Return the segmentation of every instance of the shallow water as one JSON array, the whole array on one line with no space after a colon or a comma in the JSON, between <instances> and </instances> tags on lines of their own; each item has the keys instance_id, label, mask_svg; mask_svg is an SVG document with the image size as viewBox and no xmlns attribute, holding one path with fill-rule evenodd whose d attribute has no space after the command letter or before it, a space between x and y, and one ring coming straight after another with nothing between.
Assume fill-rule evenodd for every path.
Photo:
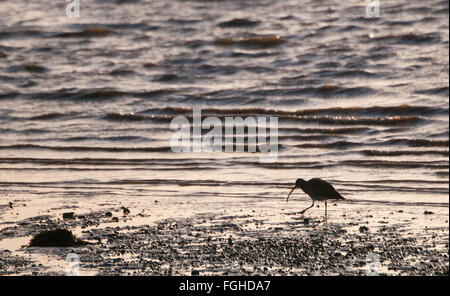
<instances>
[{"instance_id":1,"label":"shallow water","mask_svg":"<svg viewBox=\"0 0 450 296\"><path fill-rule=\"evenodd\" d=\"M448 1L382 1L380 18L365 18L365 1L105 1L82 1L80 19L65 17L65 2L20 1L0 1L0 191L9 195L4 200L24 195L38 203L43 196L95 201L98 196L110 196L117 200L170 196L184 199L193 196L221 201L230 198L285 198L295 178L319 177L331 181L340 192L349 199L375 202L448 204L449 177ZM179 115L192 117L192 109L202 109L203 116L276 116L279 121L279 155L276 163L261 163L255 153L171 153L170 142L173 131L169 127L171 119Z\"/></svg>"}]
</instances>

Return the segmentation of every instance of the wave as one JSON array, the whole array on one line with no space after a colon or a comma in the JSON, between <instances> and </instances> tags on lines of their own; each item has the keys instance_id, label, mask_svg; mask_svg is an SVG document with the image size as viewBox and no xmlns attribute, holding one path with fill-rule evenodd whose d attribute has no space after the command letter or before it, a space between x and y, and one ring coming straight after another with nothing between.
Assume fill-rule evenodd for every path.
<instances>
[{"instance_id":1,"label":"wave","mask_svg":"<svg viewBox=\"0 0 450 296\"><path fill-rule=\"evenodd\" d=\"M207 116L226 117L234 117L251 116L258 117L262 116L266 117L271 116L276 117L281 121L288 121L336 125L364 125L385 126L413 124L427 120L420 116L398 116L372 117L367 117L341 116L343 115L331 116L301 115L290 112L284 111L268 112L264 110L250 112L244 111L241 109L236 109L236 112L215 109L213 113L209 113L210 110L206 109L202 109L202 119ZM130 113L109 113L103 118L107 120L118 121L150 121L169 122L174 118L173 115L149 115ZM190 110L186 113L178 113L192 121L192 110Z\"/></svg>"},{"instance_id":2,"label":"wave","mask_svg":"<svg viewBox=\"0 0 450 296\"><path fill-rule=\"evenodd\" d=\"M126 92L120 91L114 89L106 88L99 89L62 89L54 91L42 93L35 93L27 95L26 96L32 99L60 100L103 100L114 99L112 98L123 96L127 94Z\"/></svg>"},{"instance_id":3,"label":"wave","mask_svg":"<svg viewBox=\"0 0 450 296\"><path fill-rule=\"evenodd\" d=\"M9 68L9 71L16 72L14 71L22 70L33 73L44 73L48 71L49 70L45 67L37 64L24 64L20 66L14 66Z\"/></svg>"},{"instance_id":4,"label":"wave","mask_svg":"<svg viewBox=\"0 0 450 296\"><path fill-rule=\"evenodd\" d=\"M5 99L3 100L13 99L19 97L21 94L17 92L11 91L7 91L0 93L0 100ZM1 79L1 75L0 77Z\"/></svg>"},{"instance_id":5,"label":"wave","mask_svg":"<svg viewBox=\"0 0 450 296\"><path fill-rule=\"evenodd\" d=\"M42 150L65 151L88 152L168 152L172 151L170 147L166 146L160 147L99 147L77 146L51 146L45 145L23 144L19 144L17 145L12 145L0 146L0 150Z\"/></svg>"},{"instance_id":6,"label":"wave","mask_svg":"<svg viewBox=\"0 0 450 296\"><path fill-rule=\"evenodd\" d=\"M17 164L28 163L44 165L63 165L67 166L82 165L116 166L123 166L128 165L139 166L158 165L175 166L194 165L198 165L206 163L213 163L215 159L203 158L200 160L189 158L121 158L47 158L30 158L24 157L22 158L0 158L0 163L11 164Z\"/></svg>"},{"instance_id":7,"label":"wave","mask_svg":"<svg viewBox=\"0 0 450 296\"><path fill-rule=\"evenodd\" d=\"M447 97L449 96L449 87L447 86L443 86L445 87L438 87L429 89L421 90L417 90L416 93L423 94L435 95L439 95Z\"/></svg>"},{"instance_id":8,"label":"wave","mask_svg":"<svg viewBox=\"0 0 450 296\"><path fill-rule=\"evenodd\" d=\"M366 143L362 142L340 141L325 143L312 143L296 145L293 145L293 147L302 148L313 148L336 149L346 149L351 147L366 146L378 146L389 145L393 146L400 145L410 147L449 147L449 140L438 140L416 139L393 139L388 141L376 142L370 142ZM446 152L448 156L448 151L430 151L426 150L414 151L388 151L368 150L364 150L359 152L369 156L389 156L412 155L438 154L445 155Z\"/></svg>"},{"instance_id":9,"label":"wave","mask_svg":"<svg viewBox=\"0 0 450 296\"><path fill-rule=\"evenodd\" d=\"M137 73L132 70L120 68L117 69L115 69L110 72L109 75L114 76L124 76L136 74Z\"/></svg>"},{"instance_id":10,"label":"wave","mask_svg":"<svg viewBox=\"0 0 450 296\"><path fill-rule=\"evenodd\" d=\"M362 70L323 70L316 72L312 73L312 75L316 75L320 77L333 77L352 78L374 78L379 76L378 74Z\"/></svg>"},{"instance_id":11,"label":"wave","mask_svg":"<svg viewBox=\"0 0 450 296\"><path fill-rule=\"evenodd\" d=\"M436 33L419 34L413 33L408 33L406 34L400 34L396 35L394 34L386 35L375 37L371 37L371 40L378 42L389 42L398 44L415 45L431 44L440 42L441 40L440 35Z\"/></svg>"},{"instance_id":12,"label":"wave","mask_svg":"<svg viewBox=\"0 0 450 296\"><path fill-rule=\"evenodd\" d=\"M449 168L448 162L436 161L398 161L376 160L347 160L339 162L342 165L346 165L364 167L388 168L423 168L444 169Z\"/></svg>"},{"instance_id":13,"label":"wave","mask_svg":"<svg viewBox=\"0 0 450 296\"><path fill-rule=\"evenodd\" d=\"M236 18L231 20L219 23L218 26L221 27L232 27L230 28L239 27L253 27L261 23L259 21L246 18Z\"/></svg>"},{"instance_id":14,"label":"wave","mask_svg":"<svg viewBox=\"0 0 450 296\"><path fill-rule=\"evenodd\" d=\"M320 97L335 97L333 96L351 97L374 94L378 91L369 87L343 87L335 85L322 85L324 86L314 87L309 86L300 88L299 87L293 88L269 89L265 89L248 92L247 91L246 95L255 96L293 96L312 95ZM292 82L288 82L288 84L292 84Z\"/></svg>"},{"instance_id":15,"label":"wave","mask_svg":"<svg viewBox=\"0 0 450 296\"><path fill-rule=\"evenodd\" d=\"M104 118L108 120L115 121L139 121L144 120L149 118L149 116L142 115L138 115L133 113L124 114L126 113L108 113Z\"/></svg>"},{"instance_id":16,"label":"wave","mask_svg":"<svg viewBox=\"0 0 450 296\"><path fill-rule=\"evenodd\" d=\"M46 145L24 144L18 144L16 145L10 145L0 146L0 150L49 150L53 151L74 152L128 152L132 153L143 152L153 153L158 152L172 152L172 147L167 146L153 147L104 147L82 146L52 146ZM243 144L243 145L234 143L230 145L224 143L221 147L221 151L225 151L225 147L230 147L234 151L240 151L245 152L249 151L249 144ZM259 149L259 145L257 144L255 153L259 153L263 149ZM278 151L284 149L284 145L278 144Z\"/></svg>"},{"instance_id":17,"label":"wave","mask_svg":"<svg viewBox=\"0 0 450 296\"><path fill-rule=\"evenodd\" d=\"M182 79L182 77L176 74L171 73L169 74L165 74L156 76L153 80L153 81L160 82L171 82L178 81Z\"/></svg>"},{"instance_id":18,"label":"wave","mask_svg":"<svg viewBox=\"0 0 450 296\"><path fill-rule=\"evenodd\" d=\"M358 152L366 156L387 156L391 157L400 156L413 156L432 155L436 155L448 157L449 155L449 151L433 150L423 150L419 151L407 150L381 151L383 150L365 150Z\"/></svg>"},{"instance_id":19,"label":"wave","mask_svg":"<svg viewBox=\"0 0 450 296\"><path fill-rule=\"evenodd\" d=\"M34 116L25 119L30 120L34 120L38 121L43 120L53 120L77 115L79 113L70 112L72 113L60 113L54 112L56 113L51 113Z\"/></svg>"},{"instance_id":20,"label":"wave","mask_svg":"<svg viewBox=\"0 0 450 296\"><path fill-rule=\"evenodd\" d=\"M102 27L99 27L95 28L87 28L81 31L74 32L70 32L58 33L52 36L52 37L61 38L76 38L83 37L83 38L90 37L88 38L97 37L104 37L115 33L115 32L106 28Z\"/></svg>"},{"instance_id":21,"label":"wave","mask_svg":"<svg viewBox=\"0 0 450 296\"><path fill-rule=\"evenodd\" d=\"M132 142L138 141L142 142L146 141L148 142L152 140L150 139L145 137L137 136L121 136L101 137L97 137L93 136L95 137L71 137L60 139L56 139L59 140L70 142L87 141L101 141L122 142L127 142L134 141ZM52 140L54 139L50 139L48 140Z\"/></svg>"},{"instance_id":22,"label":"wave","mask_svg":"<svg viewBox=\"0 0 450 296\"><path fill-rule=\"evenodd\" d=\"M222 108L202 108L201 113L210 116L221 115L234 116L257 115L280 116L284 115L299 116L308 115L321 116L325 115L340 116L409 116L413 115L422 116L426 116L438 114L448 114L449 110L448 109L423 106L397 105L399 106L383 106L361 107L340 107L317 109L307 109L291 111L260 108L236 108L232 109ZM154 108L145 110L141 113L165 114L170 115L185 115L192 114L192 108L180 107L166 107L162 108Z\"/></svg>"},{"instance_id":23,"label":"wave","mask_svg":"<svg viewBox=\"0 0 450 296\"><path fill-rule=\"evenodd\" d=\"M119 185L143 185L148 186L152 185L157 186L161 185L163 186L174 185L186 187L192 186L213 187L225 187L230 186L235 187L239 186L246 187L256 187L260 188L265 187L288 189L292 188L292 182L280 182L266 181L262 182L254 181L230 181L214 179L215 180L179 179L123 179L107 181L99 181L85 179L80 180L57 182L14 182L0 181L0 185L5 186L21 186L66 188L83 188L83 184L88 189L93 189L92 185L96 185L97 189L104 189L104 186ZM425 181L414 181L419 186L409 186L407 181L401 180L380 180L375 184L365 184L369 182L352 182L346 186L361 188L357 190L346 189L345 192L378 191L401 192L418 192L440 194L448 194L448 187L425 187L420 185L428 183ZM347 201L353 203L361 201L353 198ZM338 181L333 181L333 183L340 184L346 184L346 182ZM382 203L397 203L388 201L372 201ZM390 183L394 184L396 183L403 184L400 186L391 186ZM410 202L398 202L404 205ZM363 200L361 202L373 202L371 201ZM447 202L441 206L448 206ZM212 167L206 169L215 169ZM435 205L434 203L429 203Z\"/></svg>"},{"instance_id":24,"label":"wave","mask_svg":"<svg viewBox=\"0 0 450 296\"><path fill-rule=\"evenodd\" d=\"M335 141L337 142L325 143L312 143L304 144L294 145L294 147L299 148L306 148L311 149L315 148L330 149L347 149L351 147L355 147L362 146L365 144L359 142L341 141Z\"/></svg>"},{"instance_id":25,"label":"wave","mask_svg":"<svg viewBox=\"0 0 450 296\"><path fill-rule=\"evenodd\" d=\"M367 127L356 127L334 128L306 128L284 127L280 127L277 129L281 132L293 132L297 133L318 134L331 135L354 134L359 134L371 132L371 133L376 132L372 129Z\"/></svg>"},{"instance_id":26,"label":"wave","mask_svg":"<svg viewBox=\"0 0 450 296\"><path fill-rule=\"evenodd\" d=\"M426 120L419 116L396 116L372 118L360 118L336 116L312 116L290 115L284 115L280 113L275 114L261 113L222 113L221 116L226 117L251 116L268 116L272 115L277 116L279 120L290 121L335 125L364 125L387 126L395 125L414 124ZM126 114L122 113L109 113L104 118L104 119L116 121L142 121L146 120L151 121L169 122L174 118L169 115L147 115L130 113ZM219 114L208 114L203 113L202 118L209 116L219 116ZM187 119L192 120L192 115L187 114L183 116L187 118Z\"/></svg>"},{"instance_id":27,"label":"wave","mask_svg":"<svg viewBox=\"0 0 450 296\"><path fill-rule=\"evenodd\" d=\"M215 39L214 44L222 46L229 46L233 45L235 46L239 46L252 49L262 49L274 47L278 46L287 42L288 41L278 36L274 36L268 35L270 36L257 36L245 38L230 38L226 37Z\"/></svg>"},{"instance_id":28,"label":"wave","mask_svg":"<svg viewBox=\"0 0 450 296\"><path fill-rule=\"evenodd\" d=\"M386 141L381 144L390 145L404 145L412 147L449 147L449 140L438 140L418 139L393 139Z\"/></svg>"},{"instance_id":29,"label":"wave","mask_svg":"<svg viewBox=\"0 0 450 296\"><path fill-rule=\"evenodd\" d=\"M12 91L8 92L0 93L0 99L8 99L23 98L39 100L75 100L73 101L82 100L110 100L121 97L126 97L124 96L147 99L180 92L178 89L159 89L137 92L132 92L122 91L111 88L101 88L83 89L71 88L69 89L60 89L47 92L29 93L21 93Z\"/></svg>"},{"instance_id":30,"label":"wave","mask_svg":"<svg viewBox=\"0 0 450 296\"><path fill-rule=\"evenodd\" d=\"M0 39L20 38L33 37L39 36L40 35L42 36L43 34L44 33L38 30L16 30L14 31L0 31Z\"/></svg>"}]
</instances>

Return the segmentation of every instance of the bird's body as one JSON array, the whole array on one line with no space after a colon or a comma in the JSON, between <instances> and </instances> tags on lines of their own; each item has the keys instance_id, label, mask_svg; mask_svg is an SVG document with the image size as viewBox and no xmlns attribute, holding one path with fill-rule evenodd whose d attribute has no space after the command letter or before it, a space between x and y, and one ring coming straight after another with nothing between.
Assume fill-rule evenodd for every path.
<instances>
[{"instance_id":1,"label":"bird's body","mask_svg":"<svg viewBox=\"0 0 450 296\"><path fill-rule=\"evenodd\" d=\"M313 204L299 213L303 214L305 211L314 206L314 201L318 200L321 201L325 201L325 216L327 216L327 200L341 200L346 199L338 192L337 192L331 184L319 178L314 178L307 181L301 179L297 179L294 187L289 194L287 198L287 202L292 192L297 188L301 188L313 201Z\"/></svg>"},{"instance_id":2,"label":"bird's body","mask_svg":"<svg viewBox=\"0 0 450 296\"><path fill-rule=\"evenodd\" d=\"M300 188L314 200L318 200L339 199L344 199L334 188L331 184L319 178L314 178L304 182L299 182Z\"/></svg>"}]
</instances>

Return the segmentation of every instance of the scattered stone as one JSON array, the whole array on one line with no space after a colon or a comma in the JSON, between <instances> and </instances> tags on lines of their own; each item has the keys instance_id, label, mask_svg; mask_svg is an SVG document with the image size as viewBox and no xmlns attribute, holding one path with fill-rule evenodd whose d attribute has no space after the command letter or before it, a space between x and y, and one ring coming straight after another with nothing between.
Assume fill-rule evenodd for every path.
<instances>
[{"instance_id":1,"label":"scattered stone","mask_svg":"<svg viewBox=\"0 0 450 296\"><path fill-rule=\"evenodd\" d=\"M125 207L121 207L122 211L123 209L123 214L126 215L130 214L130 210L129 209Z\"/></svg>"},{"instance_id":2,"label":"scattered stone","mask_svg":"<svg viewBox=\"0 0 450 296\"><path fill-rule=\"evenodd\" d=\"M73 219L75 218L74 213L75 212L66 212L68 213L63 213L63 219Z\"/></svg>"},{"instance_id":3,"label":"scattered stone","mask_svg":"<svg viewBox=\"0 0 450 296\"><path fill-rule=\"evenodd\" d=\"M112 217L113 216L111 212L106 212L105 215L107 217Z\"/></svg>"},{"instance_id":4,"label":"scattered stone","mask_svg":"<svg viewBox=\"0 0 450 296\"><path fill-rule=\"evenodd\" d=\"M310 218L304 218L303 224L304 223L305 225L309 225L310 223Z\"/></svg>"},{"instance_id":5,"label":"scattered stone","mask_svg":"<svg viewBox=\"0 0 450 296\"><path fill-rule=\"evenodd\" d=\"M251 223L260 224L256 216L242 217L234 216L224 217L220 214L179 219L172 218L160 221L155 225L133 226L109 223L112 221L121 222L128 219L115 212L112 218L104 219L106 211L86 213L86 220L64 221L47 216L34 217L21 226L8 227L0 232L0 239L6 238L8 233L15 234L25 228L29 232L20 235L31 235L45 230L61 228L68 223L72 228L84 225L88 227L102 223L105 227L93 227L82 234L93 243L88 247L75 250L100 275L182 275L187 274L197 276L206 274L246 275L364 275L367 253L379 253L381 263L386 267L386 274L411 275L439 275L448 273L448 230L424 231L422 236L404 232L402 226L372 226L372 233L363 219L355 223L330 223L325 227L304 227L299 235L298 221L306 222L308 218L294 218L295 222L283 223L283 227L266 223L267 227L262 230L254 230ZM18 269L14 269L13 263L9 263L8 255L0 249L0 275L6 275L13 270L26 270L27 274L31 274L33 269L38 270L40 275L49 274L45 269L31 266L32 262ZM387 271L390 264L385 262L393 262L392 271ZM368 234L351 231L357 229ZM311 219L310 223L314 225L316 220ZM341 227L350 227L348 232ZM51 251L65 252L64 249Z\"/></svg>"},{"instance_id":6,"label":"scattered stone","mask_svg":"<svg viewBox=\"0 0 450 296\"><path fill-rule=\"evenodd\" d=\"M360 228L359 226L359 230L361 233L365 233L369 231L369 228L365 226L361 226Z\"/></svg>"},{"instance_id":7,"label":"scattered stone","mask_svg":"<svg viewBox=\"0 0 450 296\"><path fill-rule=\"evenodd\" d=\"M8 203L8 207L12 209L13 207L13 203L11 201Z\"/></svg>"},{"instance_id":8,"label":"scattered stone","mask_svg":"<svg viewBox=\"0 0 450 296\"><path fill-rule=\"evenodd\" d=\"M431 211L424 211L425 216L426 215L430 215L435 214Z\"/></svg>"}]
</instances>

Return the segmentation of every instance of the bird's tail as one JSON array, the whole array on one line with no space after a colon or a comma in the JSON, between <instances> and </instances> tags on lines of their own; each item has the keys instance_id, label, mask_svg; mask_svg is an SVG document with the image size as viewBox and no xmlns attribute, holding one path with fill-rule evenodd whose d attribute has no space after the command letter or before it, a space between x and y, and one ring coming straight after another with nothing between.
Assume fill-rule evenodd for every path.
<instances>
[{"instance_id":1,"label":"bird's tail","mask_svg":"<svg viewBox=\"0 0 450 296\"><path fill-rule=\"evenodd\" d=\"M339 193L337 193L337 198L335 199L341 200L345 200L345 198Z\"/></svg>"}]
</instances>

